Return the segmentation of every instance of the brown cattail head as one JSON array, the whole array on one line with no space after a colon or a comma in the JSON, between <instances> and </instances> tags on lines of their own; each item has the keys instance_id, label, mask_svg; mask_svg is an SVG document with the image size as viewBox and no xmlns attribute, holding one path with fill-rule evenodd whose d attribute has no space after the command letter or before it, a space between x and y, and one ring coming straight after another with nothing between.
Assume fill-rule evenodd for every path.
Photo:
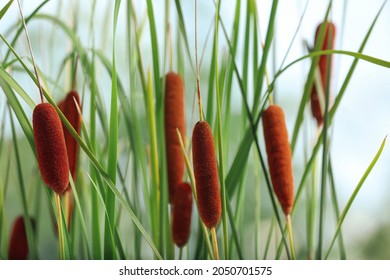
<instances>
[{"instance_id":1,"label":"brown cattail head","mask_svg":"<svg viewBox=\"0 0 390 280\"><path fill-rule=\"evenodd\" d=\"M315 38L315 42L320 39L319 34L323 24L325 24L325 32L322 45L321 50L330 50L334 48L335 33L336 31L335 25L331 22L319 24L316 30ZM313 116L316 120L318 126L322 125L323 121L323 109L321 108L320 101L317 90L315 86L313 86L311 94L311 109ZM324 94L326 91L327 76L327 72L328 59L330 60L329 62L330 68L332 65L332 55L321 55L319 61L319 66L321 78L322 85L324 89ZM322 97L325 99L325 96Z\"/></svg>"},{"instance_id":2,"label":"brown cattail head","mask_svg":"<svg viewBox=\"0 0 390 280\"><path fill-rule=\"evenodd\" d=\"M293 205L294 197L294 187L291 152L288 140L288 136L284 114L282 108L276 105L271 105L268 109L264 111L262 119L263 121L263 128L269 167L273 188L286 216L290 214Z\"/></svg>"},{"instance_id":3,"label":"brown cattail head","mask_svg":"<svg viewBox=\"0 0 390 280\"><path fill-rule=\"evenodd\" d=\"M8 251L8 259L11 260L26 260L29 252L28 243L25 225L23 216L18 216L15 221L13 225L12 231L10 237ZM34 230L35 224L34 219L30 219L33 228Z\"/></svg>"},{"instance_id":4,"label":"brown cattail head","mask_svg":"<svg viewBox=\"0 0 390 280\"><path fill-rule=\"evenodd\" d=\"M166 145L167 165L169 196L169 202L173 204L173 199L176 186L182 181L184 174L185 163L176 131L176 127L178 129L184 142L186 126L185 123L184 98L184 85L180 76L173 72L169 72L166 76L165 101L165 135Z\"/></svg>"},{"instance_id":5,"label":"brown cattail head","mask_svg":"<svg viewBox=\"0 0 390 280\"><path fill-rule=\"evenodd\" d=\"M81 117L79 111L81 108L80 98L76 90L71 90L67 95L64 101L62 111L65 116L69 122L78 134L80 134L81 126ZM76 179L77 166L78 154L78 143L71 134L65 126L63 126L64 135L67 149L68 160L69 162L69 167L72 177L75 182ZM67 190L71 189L69 186Z\"/></svg>"},{"instance_id":6,"label":"brown cattail head","mask_svg":"<svg viewBox=\"0 0 390 280\"><path fill-rule=\"evenodd\" d=\"M60 110L60 111L64 113L65 105L65 100L61 100L58 104L58 106Z\"/></svg>"},{"instance_id":7,"label":"brown cattail head","mask_svg":"<svg viewBox=\"0 0 390 280\"><path fill-rule=\"evenodd\" d=\"M48 103L41 103L34 108L33 115L33 128L36 151L41 176L46 185L58 194L62 194L68 186L69 182L69 166L65 140L60 119L54 107Z\"/></svg>"},{"instance_id":8,"label":"brown cattail head","mask_svg":"<svg viewBox=\"0 0 390 280\"><path fill-rule=\"evenodd\" d=\"M182 247L188 242L190 234L191 221L192 209L192 205L193 201L191 188L189 184L184 182L177 185L175 189L175 194L173 202L172 234L173 240L178 247Z\"/></svg>"},{"instance_id":9,"label":"brown cattail head","mask_svg":"<svg viewBox=\"0 0 390 280\"><path fill-rule=\"evenodd\" d=\"M210 229L215 228L220 220L221 212L221 201L219 187L218 174L215 151L214 145L214 141L211 129L209 125L206 121L200 121L196 123L193 131L192 140L193 164L198 202L198 206L201 218L206 227Z\"/></svg>"}]
</instances>

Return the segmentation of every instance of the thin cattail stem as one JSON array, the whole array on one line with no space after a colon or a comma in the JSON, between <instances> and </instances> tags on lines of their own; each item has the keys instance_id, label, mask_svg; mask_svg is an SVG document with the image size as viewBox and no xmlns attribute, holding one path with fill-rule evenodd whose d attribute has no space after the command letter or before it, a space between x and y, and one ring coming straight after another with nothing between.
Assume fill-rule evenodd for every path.
<instances>
[{"instance_id":1,"label":"thin cattail stem","mask_svg":"<svg viewBox=\"0 0 390 280\"><path fill-rule=\"evenodd\" d=\"M291 218L290 214L286 216L287 227L289 238L290 244L290 248L292 259L292 260L296 260L295 248L294 243L293 234Z\"/></svg>"},{"instance_id":2,"label":"thin cattail stem","mask_svg":"<svg viewBox=\"0 0 390 280\"><path fill-rule=\"evenodd\" d=\"M219 260L219 256L218 245L217 240L216 231L215 227L211 229L212 241L214 252L215 260Z\"/></svg>"},{"instance_id":3,"label":"thin cattail stem","mask_svg":"<svg viewBox=\"0 0 390 280\"><path fill-rule=\"evenodd\" d=\"M65 211L65 216L68 217L69 217L70 213L69 200L70 202L70 194L71 194L70 192L66 192L64 195ZM66 227L68 231L69 229L69 225L70 227L69 222L71 221L67 218L68 219L65 219L66 223Z\"/></svg>"},{"instance_id":4,"label":"thin cattail stem","mask_svg":"<svg viewBox=\"0 0 390 280\"><path fill-rule=\"evenodd\" d=\"M200 86L200 74L198 56L198 50L197 33L198 35L197 28L197 0L195 0L195 47L196 67L196 82L197 92L198 104L200 121L203 121L203 113L201 97Z\"/></svg>"},{"instance_id":5,"label":"thin cattail stem","mask_svg":"<svg viewBox=\"0 0 390 280\"><path fill-rule=\"evenodd\" d=\"M57 218L58 232L59 244L60 258L64 260L65 259L64 250L64 245L63 234L61 218L61 206L60 197L58 193L55 193L55 199L57 214Z\"/></svg>"},{"instance_id":6,"label":"thin cattail stem","mask_svg":"<svg viewBox=\"0 0 390 280\"><path fill-rule=\"evenodd\" d=\"M30 54L32 59L34 70L37 80L39 91L40 93L41 103L44 103L44 99L39 77L38 73L37 68L32 50L30 39L28 34L27 29L20 2L20 0L17 0L20 14L25 32L28 44Z\"/></svg>"},{"instance_id":7,"label":"thin cattail stem","mask_svg":"<svg viewBox=\"0 0 390 280\"><path fill-rule=\"evenodd\" d=\"M169 47L168 45L169 57L169 68L171 72L173 68L173 54L172 37L171 25L172 24L168 23L168 41Z\"/></svg>"},{"instance_id":8,"label":"thin cattail stem","mask_svg":"<svg viewBox=\"0 0 390 280\"><path fill-rule=\"evenodd\" d=\"M180 247L179 252L179 260L182 260L183 254L183 247Z\"/></svg>"}]
</instances>

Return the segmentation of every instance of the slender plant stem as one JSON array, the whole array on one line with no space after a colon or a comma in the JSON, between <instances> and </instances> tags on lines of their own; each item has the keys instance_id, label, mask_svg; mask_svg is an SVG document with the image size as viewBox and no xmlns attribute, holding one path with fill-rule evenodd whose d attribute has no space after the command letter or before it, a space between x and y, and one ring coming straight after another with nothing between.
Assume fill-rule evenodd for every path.
<instances>
[{"instance_id":1,"label":"slender plant stem","mask_svg":"<svg viewBox=\"0 0 390 280\"><path fill-rule=\"evenodd\" d=\"M69 206L71 193L67 191L64 195L65 210L66 222L66 227L69 232L70 224L70 219L69 217L71 213L69 212L71 211Z\"/></svg>"},{"instance_id":2,"label":"slender plant stem","mask_svg":"<svg viewBox=\"0 0 390 280\"><path fill-rule=\"evenodd\" d=\"M179 260L182 260L183 254L183 247L180 247L179 252Z\"/></svg>"},{"instance_id":3,"label":"slender plant stem","mask_svg":"<svg viewBox=\"0 0 390 280\"><path fill-rule=\"evenodd\" d=\"M58 235L59 242L59 246L60 256L63 261L65 258L64 251L64 247L63 232L61 218L61 205L60 198L59 194L55 193L55 199L57 214Z\"/></svg>"},{"instance_id":4,"label":"slender plant stem","mask_svg":"<svg viewBox=\"0 0 390 280\"><path fill-rule=\"evenodd\" d=\"M218 245L217 240L216 231L215 227L211 229L212 241L214 251L215 259L215 260L219 260L219 256Z\"/></svg>"},{"instance_id":5,"label":"slender plant stem","mask_svg":"<svg viewBox=\"0 0 390 280\"><path fill-rule=\"evenodd\" d=\"M199 115L200 121L203 121L203 113L200 89L200 74L198 56L198 50L197 33L198 35L197 28L197 0L195 0L195 47L196 67L196 79L197 95L198 101Z\"/></svg>"},{"instance_id":6,"label":"slender plant stem","mask_svg":"<svg viewBox=\"0 0 390 280\"><path fill-rule=\"evenodd\" d=\"M32 50L32 48L26 25L22 10L20 2L20 0L17 0L18 4L19 11L21 16L23 25L25 32L28 44L29 49L33 64L34 70L37 80L39 91L40 93L41 103L44 103L44 101L42 89L39 77L37 68Z\"/></svg>"},{"instance_id":7,"label":"slender plant stem","mask_svg":"<svg viewBox=\"0 0 390 280\"><path fill-rule=\"evenodd\" d=\"M294 245L293 232L292 226L291 217L290 215L287 215L286 218L288 234L289 235L290 247L291 252L292 260L296 260L295 247Z\"/></svg>"}]
</instances>

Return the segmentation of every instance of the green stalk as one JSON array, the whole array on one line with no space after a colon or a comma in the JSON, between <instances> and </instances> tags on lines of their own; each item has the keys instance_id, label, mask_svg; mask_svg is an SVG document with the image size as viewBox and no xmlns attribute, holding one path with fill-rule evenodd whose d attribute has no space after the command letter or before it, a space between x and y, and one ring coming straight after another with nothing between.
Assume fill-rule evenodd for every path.
<instances>
[{"instance_id":1,"label":"green stalk","mask_svg":"<svg viewBox=\"0 0 390 280\"><path fill-rule=\"evenodd\" d=\"M229 255L228 239L227 224L226 201L226 194L224 176L223 139L222 129L221 108L221 103L219 91L218 68L218 33L219 11L219 0L217 0L216 8L215 25L215 34L214 38L215 42L214 47L214 56L216 61L215 66L215 80L217 104L218 131L218 140L219 146L218 144L219 154L219 168L221 187L222 209L223 235L224 245L224 254L226 259Z\"/></svg>"},{"instance_id":2,"label":"green stalk","mask_svg":"<svg viewBox=\"0 0 390 280\"><path fill-rule=\"evenodd\" d=\"M110 121L108 151L108 167L107 172L111 180L115 185L116 181L116 175L117 171L116 166L117 161L118 139L118 108L117 85L115 54L115 46L116 28L118 17L119 9L121 1L117 0L115 2L113 25L112 68L112 79L111 98ZM115 224L115 215L116 201L114 193L109 189L106 190L106 200L105 198L108 213L105 224L104 239L104 259L113 259L116 257L115 248L115 241L110 233L110 232L114 232Z\"/></svg>"},{"instance_id":3,"label":"green stalk","mask_svg":"<svg viewBox=\"0 0 390 280\"><path fill-rule=\"evenodd\" d=\"M147 84L146 99L146 106L148 125L148 130L150 139L151 151L151 165L153 193L152 197L154 197L154 209L155 213L154 214L155 218L159 217L161 189L160 191L159 165L158 162L157 139L155 114L154 104L151 72L149 69L148 74ZM160 246L157 247L161 250L160 237L161 232L154 232L155 242L157 241ZM160 223L159 219L155 219L155 230L160 229Z\"/></svg>"},{"instance_id":4,"label":"green stalk","mask_svg":"<svg viewBox=\"0 0 390 280\"><path fill-rule=\"evenodd\" d=\"M272 5L269 22L268 23L267 33L266 36L263 49L263 53L261 63L255 80L257 81L257 82L254 95L254 101L252 111L253 114L255 112L259 104L263 85L263 81L266 71L266 65L268 56L273 39L275 19L279 0L273 0Z\"/></svg>"},{"instance_id":5,"label":"green stalk","mask_svg":"<svg viewBox=\"0 0 390 280\"><path fill-rule=\"evenodd\" d=\"M329 158L328 170L331 186L331 193L334 210L336 218L337 220L340 216L340 213L335 183L333 173L331 158ZM340 259L345 260L347 259L346 252L344 244L342 230L340 229L339 237L338 239L339 243Z\"/></svg>"},{"instance_id":6,"label":"green stalk","mask_svg":"<svg viewBox=\"0 0 390 280\"><path fill-rule=\"evenodd\" d=\"M319 233L319 237L317 254L316 258L321 260L322 256L323 234L323 228L325 207L326 191L328 164L328 129L329 117L328 117L330 93L329 86L330 88L330 80L331 66L330 61L332 57L328 56L327 63L326 68L327 66L327 76L325 88L325 109L324 113L323 134L323 144L322 142L323 150L322 164L321 185L320 204ZM332 35L331 32L328 35L328 44L327 48L329 49L330 47Z\"/></svg>"}]
</instances>

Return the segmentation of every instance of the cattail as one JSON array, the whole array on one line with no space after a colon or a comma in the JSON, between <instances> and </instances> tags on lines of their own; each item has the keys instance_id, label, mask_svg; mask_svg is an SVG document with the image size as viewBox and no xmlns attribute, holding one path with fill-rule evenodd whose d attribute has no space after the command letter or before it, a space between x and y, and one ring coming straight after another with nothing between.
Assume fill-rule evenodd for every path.
<instances>
[{"instance_id":1,"label":"cattail","mask_svg":"<svg viewBox=\"0 0 390 280\"><path fill-rule=\"evenodd\" d=\"M60 111L64 113L65 105L65 100L61 100L58 104L57 106L59 107Z\"/></svg>"},{"instance_id":2,"label":"cattail","mask_svg":"<svg viewBox=\"0 0 390 280\"><path fill-rule=\"evenodd\" d=\"M64 101L62 111L65 116L76 132L80 135L81 125L81 118L78 107L81 108L79 95L76 90L71 90L67 95ZM78 143L72 135L64 125L63 128L64 134L69 164L69 169L71 173L73 179L75 182L77 169L78 151L78 147L79 149ZM68 190L72 188L69 187Z\"/></svg>"},{"instance_id":3,"label":"cattail","mask_svg":"<svg viewBox=\"0 0 390 280\"><path fill-rule=\"evenodd\" d=\"M23 216L18 216L15 221L13 225L12 231L10 237L8 251L8 260L26 260L28 256L29 252L28 242L27 237L25 225ZM30 219L33 229L35 228L35 223L33 219Z\"/></svg>"},{"instance_id":4,"label":"cattail","mask_svg":"<svg viewBox=\"0 0 390 280\"><path fill-rule=\"evenodd\" d=\"M183 179L185 163L176 131L178 129L184 142L186 126L185 123L184 100L184 85L180 76L173 72L169 72L166 76L165 101L165 135L166 145L167 167L168 178L169 196L169 202L172 203L174 196L175 188Z\"/></svg>"},{"instance_id":5,"label":"cattail","mask_svg":"<svg viewBox=\"0 0 390 280\"><path fill-rule=\"evenodd\" d=\"M282 108L276 105L271 105L268 109L264 111L262 119L263 121L263 128L269 167L273 188L286 216L290 214L293 205L294 195L294 188L291 151L288 140L288 136L284 114Z\"/></svg>"},{"instance_id":6,"label":"cattail","mask_svg":"<svg viewBox=\"0 0 390 280\"><path fill-rule=\"evenodd\" d=\"M313 117L316 119L318 126L322 125L323 121L323 110L321 107L320 98L318 95L317 89L314 85L311 92L311 109ZM321 50L330 50L334 48L335 32L335 25L331 22L326 22L325 31L323 42ZM321 55L319 61L319 66L321 78L322 85L324 89L324 94L326 91L327 75L328 69L327 71L328 59L331 60L329 64L331 68L332 62L332 55ZM319 34L322 27L324 23L321 23L317 28L315 36L315 41L319 40ZM322 97L325 99L325 96Z\"/></svg>"},{"instance_id":7,"label":"cattail","mask_svg":"<svg viewBox=\"0 0 390 280\"><path fill-rule=\"evenodd\" d=\"M68 186L69 182L69 166L65 140L60 119L54 107L48 103L41 103L34 108L33 115L33 128L36 151L41 176L46 185L58 194L62 194Z\"/></svg>"},{"instance_id":8,"label":"cattail","mask_svg":"<svg viewBox=\"0 0 390 280\"><path fill-rule=\"evenodd\" d=\"M196 189L198 201L198 206L201 218L206 227L210 229L215 228L220 220L221 212L221 201L219 188L218 173L215 154L214 141L211 129L209 125L206 121L200 121L196 123L193 131L192 140L193 163L194 167L194 172L196 184Z\"/></svg>"},{"instance_id":9,"label":"cattail","mask_svg":"<svg viewBox=\"0 0 390 280\"><path fill-rule=\"evenodd\" d=\"M189 184L184 182L177 185L175 189L175 194L173 202L173 208L172 231L172 235L174 243L179 247L183 247L189 240L191 223L192 207L192 203L193 201L191 188Z\"/></svg>"}]
</instances>

